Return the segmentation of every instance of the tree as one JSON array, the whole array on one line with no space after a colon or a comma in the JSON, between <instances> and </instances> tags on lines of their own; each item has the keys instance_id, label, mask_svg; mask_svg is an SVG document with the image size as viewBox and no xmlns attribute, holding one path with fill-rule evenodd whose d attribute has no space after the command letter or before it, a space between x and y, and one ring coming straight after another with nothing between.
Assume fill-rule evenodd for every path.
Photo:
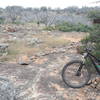
<instances>
[{"instance_id":1,"label":"tree","mask_svg":"<svg viewBox=\"0 0 100 100\"><path fill-rule=\"evenodd\" d=\"M23 8L19 6L12 6L10 7L9 5L7 8L6 6L5 12L8 18L10 18L13 24L17 19L19 17L20 17L23 10Z\"/></svg>"},{"instance_id":2,"label":"tree","mask_svg":"<svg viewBox=\"0 0 100 100\"><path fill-rule=\"evenodd\" d=\"M47 7L41 7L40 9L41 11L46 12L48 10Z\"/></svg>"},{"instance_id":3,"label":"tree","mask_svg":"<svg viewBox=\"0 0 100 100\"><path fill-rule=\"evenodd\" d=\"M35 14L38 20L37 21L37 22L45 24L45 26L51 26L53 23L57 15L57 13L56 13L49 8L43 7L42 8L41 6L40 11L35 12Z\"/></svg>"}]
</instances>

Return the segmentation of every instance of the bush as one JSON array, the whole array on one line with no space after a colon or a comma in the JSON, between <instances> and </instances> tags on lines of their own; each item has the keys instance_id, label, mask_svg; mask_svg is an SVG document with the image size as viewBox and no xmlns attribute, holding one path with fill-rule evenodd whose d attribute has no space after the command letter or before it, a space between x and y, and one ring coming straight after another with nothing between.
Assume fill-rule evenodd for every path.
<instances>
[{"instance_id":1,"label":"bush","mask_svg":"<svg viewBox=\"0 0 100 100\"><path fill-rule=\"evenodd\" d=\"M13 22L11 23L13 24L17 24L15 25L23 24L21 22L17 21Z\"/></svg>"},{"instance_id":2,"label":"bush","mask_svg":"<svg viewBox=\"0 0 100 100\"><path fill-rule=\"evenodd\" d=\"M89 27L88 25L79 24L81 23L77 24L65 23L61 23L63 24L56 25L55 27L53 26L49 26L43 29L46 30L50 30L48 31L57 30L64 32L70 32L74 31L79 32L88 32L93 29L91 28L93 27Z\"/></svg>"},{"instance_id":3,"label":"bush","mask_svg":"<svg viewBox=\"0 0 100 100\"><path fill-rule=\"evenodd\" d=\"M94 44L95 48L95 51L94 49L93 53L96 57L100 59L100 24L97 24L93 26L93 30L91 31L89 36L82 40L83 45L84 44L87 44L89 42L93 44Z\"/></svg>"},{"instance_id":4,"label":"bush","mask_svg":"<svg viewBox=\"0 0 100 100\"><path fill-rule=\"evenodd\" d=\"M90 35L84 39L82 41L83 44L87 44L89 42L95 46L95 50L93 51L93 55L97 57L99 60L100 58L100 24L94 24L94 25L91 32L90 31ZM91 11L90 13L89 11L88 17L92 19L92 20L98 18L96 19L100 18L100 11ZM89 60L87 60L86 63L87 65L92 66ZM95 69L93 69L91 70L95 71Z\"/></svg>"},{"instance_id":5,"label":"bush","mask_svg":"<svg viewBox=\"0 0 100 100\"><path fill-rule=\"evenodd\" d=\"M92 28L86 25L80 24L81 23L77 24L65 23L62 24L58 25L57 24L56 29L60 30L58 31L69 32L73 31L80 32L90 32L88 31L92 30Z\"/></svg>"},{"instance_id":6,"label":"bush","mask_svg":"<svg viewBox=\"0 0 100 100\"><path fill-rule=\"evenodd\" d=\"M82 40L82 42L85 46L87 43L90 43L93 44L94 47L96 48L92 52L93 55L96 56L97 58L100 59L100 25L95 25L93 26L93 30L90 32L90 35L84 39ZM87 64L87 66L92 67L88 69L93 73L96 71L88 58L85 63ZM86 46L85 47L86 47Z\"/></svg>"},{"instance_id":7,"label":"bush","mask_svg":"<svg viewBox=\"0 0 100 100\"><path fill-rule=\"evenodd\" d=\"M0 18L0 24L3 24L4 22L4 18Z\"/></svg>"}]
</instances>

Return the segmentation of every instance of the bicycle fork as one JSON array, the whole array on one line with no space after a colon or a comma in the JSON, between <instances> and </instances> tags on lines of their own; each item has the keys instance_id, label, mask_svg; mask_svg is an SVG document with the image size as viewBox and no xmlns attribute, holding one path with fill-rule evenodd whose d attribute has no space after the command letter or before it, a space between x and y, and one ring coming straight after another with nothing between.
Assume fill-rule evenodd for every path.
<instances>
[{"instance_id":1,"label":"bicycle fork","mask_svg":"<svg viewBox=\"0 0 100 100\"><path fill-rule=\"evenodd\" d=\"M76 76L81 76L81 71L83 67L84 64L82 62L81 64L77 72L76 71Z\"/></svg>"}]
</instances>

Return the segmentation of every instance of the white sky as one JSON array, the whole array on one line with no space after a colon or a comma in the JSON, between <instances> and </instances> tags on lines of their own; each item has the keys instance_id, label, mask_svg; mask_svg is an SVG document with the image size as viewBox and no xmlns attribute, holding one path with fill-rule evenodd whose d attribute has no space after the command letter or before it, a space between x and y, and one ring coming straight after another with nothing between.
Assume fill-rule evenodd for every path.
<instances>
[{"instance_id":1,"label":"white sky","mask_svg":"<svg viewBox=\"0 0 100 100\"><path fill-rule=\"evenodd\" d=\"M99 6L100 8L100 3L96 4L97 3L90 3L92 2L99 1L97 0L0 0L0 7L6 8L4 7L9 6L13 6L14 5L26 7L34 7L32 8L36 7L47 6L45 7L59 8L57 7L61 8L65 8L71 6L76 6L80 7L85 6L90 6L88 7L93 6Z\"/></svg>"}]
</instances>

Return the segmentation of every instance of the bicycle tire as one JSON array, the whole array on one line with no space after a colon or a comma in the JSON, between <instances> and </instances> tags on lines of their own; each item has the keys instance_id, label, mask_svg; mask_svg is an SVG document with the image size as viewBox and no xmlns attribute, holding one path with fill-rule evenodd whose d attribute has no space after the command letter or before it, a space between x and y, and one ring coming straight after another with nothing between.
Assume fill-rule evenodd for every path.
<instances>
[{"instance_id":1,"label":"bicycle tire","mask_svg":"<svg viewBox=\"0 0 100 100\"><path fill-rule=\"evenodd\" d=\"M83 87L89 82L91 75L91 74L87 68L85 64L84 64L86 71L87 69L87 74L88 74L84 83L82 84L76 85L78 86L70 84L69 82L65 80L65 76L66 78L65 73L65 72L69 66L75 63L83 64L83 62L79 60L73 60L75 61L71 61L64 66L62 72L62 78L65 84L70 87L73 88L79 88Z\"/></svg>"}]
</instances>

